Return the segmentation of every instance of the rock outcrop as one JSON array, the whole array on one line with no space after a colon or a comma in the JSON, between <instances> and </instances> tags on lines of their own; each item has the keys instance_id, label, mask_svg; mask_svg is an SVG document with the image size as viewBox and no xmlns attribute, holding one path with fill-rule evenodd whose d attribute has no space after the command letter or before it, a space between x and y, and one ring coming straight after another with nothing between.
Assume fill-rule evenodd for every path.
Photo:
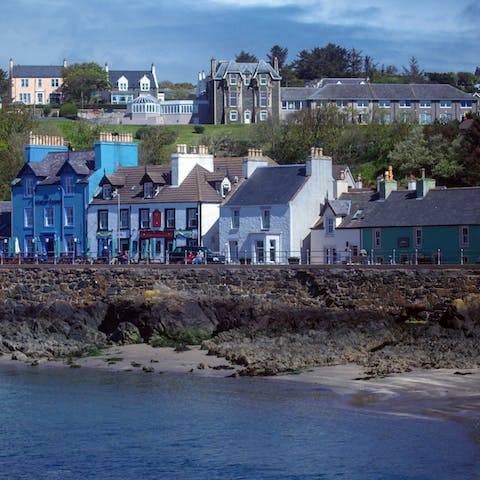
<instances>
[{"instance_id":1,"label":"rock outcrop","mask_svg":"<svg viewBox=\"0 0 480 480\"><path fill-rule=\"evenodd\" d=\"M205 339L202 345L212 353L243 366L244 375L263 375L300 370L316 366L354 362L364 367L366 375L379 375L422 367L472 368L480 365L480 270L466 268L329 268L309 266L273 267L229 266L173 267L147 266L108 266L4 267L0 269L0 352L10 354L18 352L32 358L79 355L101 344L146 342L160 346L165 339L188 341Z\"/></svg>"}]
</instances>

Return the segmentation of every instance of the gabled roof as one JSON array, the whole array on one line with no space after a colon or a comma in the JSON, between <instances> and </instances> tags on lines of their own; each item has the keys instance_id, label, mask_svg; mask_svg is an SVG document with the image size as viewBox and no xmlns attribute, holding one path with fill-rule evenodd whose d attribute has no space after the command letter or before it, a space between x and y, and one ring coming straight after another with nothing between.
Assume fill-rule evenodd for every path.
<instances>
[{"instance_id":1,"label":"gabled roof","mask_svg":"<svg viewBox=\"0 0 480 480\"><path fill-rule=\"evenodd\" d=\"M18 177L24 176L29 169L35 176L43 179L39 184L52 184L58 182L60 173L67 163L78 176L83 177L87 177L92 173L95 155L93 150L91 151L50 152L44 159L39 162L29 162L23 165L17 176Z\"/></svg>"},{"instance_id":2,"label":"gabled roof","mask_svg":"<svg viewBox=\"0 0 480 480\"><path fill-rule=\"evenodd\" d=\"M229 207L234 206L279 205L283 205L290 202L308 178L306 174L304 165L282 165L284 166L264 167L257 167L248 180L243 182L237 190L226 203Z\"/></svg>"},{"instance_id":3,"label":"gabled roof","mask_svg":"<svg viewBox=\"0 0 480 480\"><path fill-rule=\"evenodd\" d=\"M315 93L311 95L310 100L354 100L359 99L382 100L434 100L472 100L473 96L447 84L375 84L368 83L364 84L328 84L318 89Z\"/></svg>"},{"instance_id":4,"label":"gabled roof","mask_svg":"<svg viewBox=\"0 0 480 480\"><path fill-rule=\"evenodd\" d=\"M15 78L61 78L62 76L63 65L57 66L49 65L51 66L14 65L13 67L12 76Z\"/></svg>"},{"instance_id":5,"label":"gabled roof","mask_svg":"<svg viewBox=\"0 0 480 480\"><path fill-rule=\"evenodd\" d=\"M341 226L347 228L407 227L422 226L470 225L480 225L480 187L470 187L468 188L440 188L429 190L424 198L417 198L416 190L408 190L394 191L384 200L373 202L373 208L362 217Z\"/></svg>"},{"instance_id":6,"label":"gabled roof","mask_svg":"<svg viewBox=\"0 0 480 480\"><path fill-rule=\"evenodd\" d=\"M309 99L318 89L314 87L281 87L281 101L304 101Z\"/></svg>"},{"instance_id":7,"label":"gabled roof","mask_svg":"<svg viewBox=\"0 0 480 480\"><path fill-rule=\"evenodd\" d=\"M214 80L220 80L226 77L227 74L232 73L238 73L242 75L250 74L254 77L260 74L266 73L270 74L273 79L277 80L281 80L281 77L271 65L263 60L259 60L258 62L237 62L233 60L227 61L218 63L217 69L213 77Z\"/></svg>"},{"instance_id":8,"label":"gabled roof","mask_svg":"<svg viewBox=\"0 0 480 480\"><path fill-rule=\"evenodd\" d=\"M123 76L128 80L128 85L130 89L139 87L141 79L145 76L150 80L151 88L156 88L155 79L150 71L142 70L131 71L127 70L109 70L108 77L111 83L113 88L116 88L116 84L119 79Z\"/></svg>"}]
</instances>

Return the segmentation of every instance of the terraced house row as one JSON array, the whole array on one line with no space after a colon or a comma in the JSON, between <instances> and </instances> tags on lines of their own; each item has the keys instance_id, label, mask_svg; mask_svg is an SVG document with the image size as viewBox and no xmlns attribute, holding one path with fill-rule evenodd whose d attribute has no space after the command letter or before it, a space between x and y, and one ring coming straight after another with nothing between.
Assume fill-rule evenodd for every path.
<instances>
[{"instance_id":1,"label":"terraced house row","mask_svg":"<svg viewBox=\"0 0 480 480\"><path fill-rule=\"evenodd\" d=\"M71 151L61 137L32 136L25 148L25 162L12 183L11 232L2 231L1 247L2 259L73 261L78 258L111 260L127 252L130 261L169 263L169 256L176 246L203 246L224 254L227 262L261 264L306 263L393 263L476 263L480 257L480 187L445 189L436 185L422 173L418 179L411 179L408 189L399 189L391 169L379 179L376 190L361 188L359 181L355 182L347 165L332 165L332 159L319 148L312 148L304 163L296 165L279 165L260 150L251 148L245 157L216 158L203 146L178 145L169 165L138 166L138 147L129 134L102 133L91 151Z\"/></svg>"}]
</instances>

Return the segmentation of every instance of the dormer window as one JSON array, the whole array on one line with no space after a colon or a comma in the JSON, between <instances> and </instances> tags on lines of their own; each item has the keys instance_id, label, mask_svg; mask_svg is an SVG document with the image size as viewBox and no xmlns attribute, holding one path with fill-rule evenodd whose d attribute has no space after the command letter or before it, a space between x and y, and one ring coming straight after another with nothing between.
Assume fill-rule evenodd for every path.
<instances>
[{"instance_id":1,"label":"dormer window","mask_svg":"<svg viewBox=\"0 0 480 480\"><path fill-rule=\"evenodd\" d=\"M222 198L225 198L231 190L231 184L228 178L224 178L224 179L221 184L221 192Z\"/></svg>"},{"instance_id":2,"label":"dormer window","mask_svg":"<svg viewBox=\"0 0 480 480\"><path fill-rule=\"evenodd\" d=\"M260 74L260 85L267 85L267 74Z\"/></svg>"},{"instance_id":3,"label":"dormer window","mask_svg":"<svg viewBox=\"0 0 480 480\"><path fill-rule=\"evenodd\" d=\"M248 74L245 74L244 81L245 86L249 86L251 81L252 75L250 73L246 73Z\"/></svg>"},{"instance_id":4,"label":"dormer window","mask_svg":"<svg viewBox=\"0 0 480 480\"><path fill-rule=\"evenodd\" d=\"M237 78L236 74L231 74L229 75L230 85L237 85Z\"/></svg>"},{"instance_id":5,"label":"dormer window","mask_svg":"<svg viewBox=\"0 0 480 480\"><path fill-rule=\"evenodd\" d=\"M145 182L144 185L144 197L145 199L152 198L153 196L153 183L151 182Z\"/></svg>"},{"instance_id":6,"label":"dormer window","mask_svg":"<svg viewBox=\"0 0 480 480\"><path fill-rule=\"evenodd\" d=\"M102 191L103 199L106 200L110 200L112 197L112 185L108 183L107 183L102 186Z\"/></svg>"},{"instance_id":7,"label":"dormer window","mask_svg":"<svg viewBox=\"0 0 480 480\"><path fill-rule=\"evenodd\" d=\"M24 190L24 196L27 197L32 197L33 195L33 178L27 178L25 179Z\"/></svg>"},{"instance_id":8,"label":"dormer window","mask_svg":"<svg viewBox=\"0 0 480 480\"><path fill-rule=\"evenodd\" d=\"M140 80L140 90L143 91L149 91L150 89L150 83L149 79L145 76Z\"/></svg>"},{"instance_id":9,"label":"dormer window","mask_svg":"<svg viewBox=\"0 0 480 480\"><path fill-rule=\"evenodd\" d=\"M128 89L128 81L126 77L124 76L122 76L117 82L118 90L123 91L127 91Z\"/></svg>"},{"instance_id":10,"label":"dormer window","mask_svg":"<svg viewBox=\"0 0 480 480\"><path fill-rule=\"evenodd\" d=\"M74 191L74 180L72 176L66 176L64 182L64 190L66 195L73 195Z\"/></svg>"}]
</instances>

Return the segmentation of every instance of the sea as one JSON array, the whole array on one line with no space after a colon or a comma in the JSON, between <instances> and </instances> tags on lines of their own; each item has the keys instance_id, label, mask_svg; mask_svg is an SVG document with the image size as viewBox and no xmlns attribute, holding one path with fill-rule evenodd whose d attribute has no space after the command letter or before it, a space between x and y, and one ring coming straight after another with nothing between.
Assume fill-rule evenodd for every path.
<instances>
[{"instance_id":1,"label":"sea","mask_svg":"<svg viewBox=\"0 0 480 480\"><path fill-rule=\"evenodd\" d=\"M308 480L332 479L363 480L480 480L480 451L476 434L477 425L444 417L378 407L375 402L352 403L348 395L341 395L316 385L256 378L215 378L196 375L98 371L85 369L18 367L8 365L0 367L0 480L80 480L84 479L127 480L171 479L192 480Z\"/></svg>"}]
</instances>

